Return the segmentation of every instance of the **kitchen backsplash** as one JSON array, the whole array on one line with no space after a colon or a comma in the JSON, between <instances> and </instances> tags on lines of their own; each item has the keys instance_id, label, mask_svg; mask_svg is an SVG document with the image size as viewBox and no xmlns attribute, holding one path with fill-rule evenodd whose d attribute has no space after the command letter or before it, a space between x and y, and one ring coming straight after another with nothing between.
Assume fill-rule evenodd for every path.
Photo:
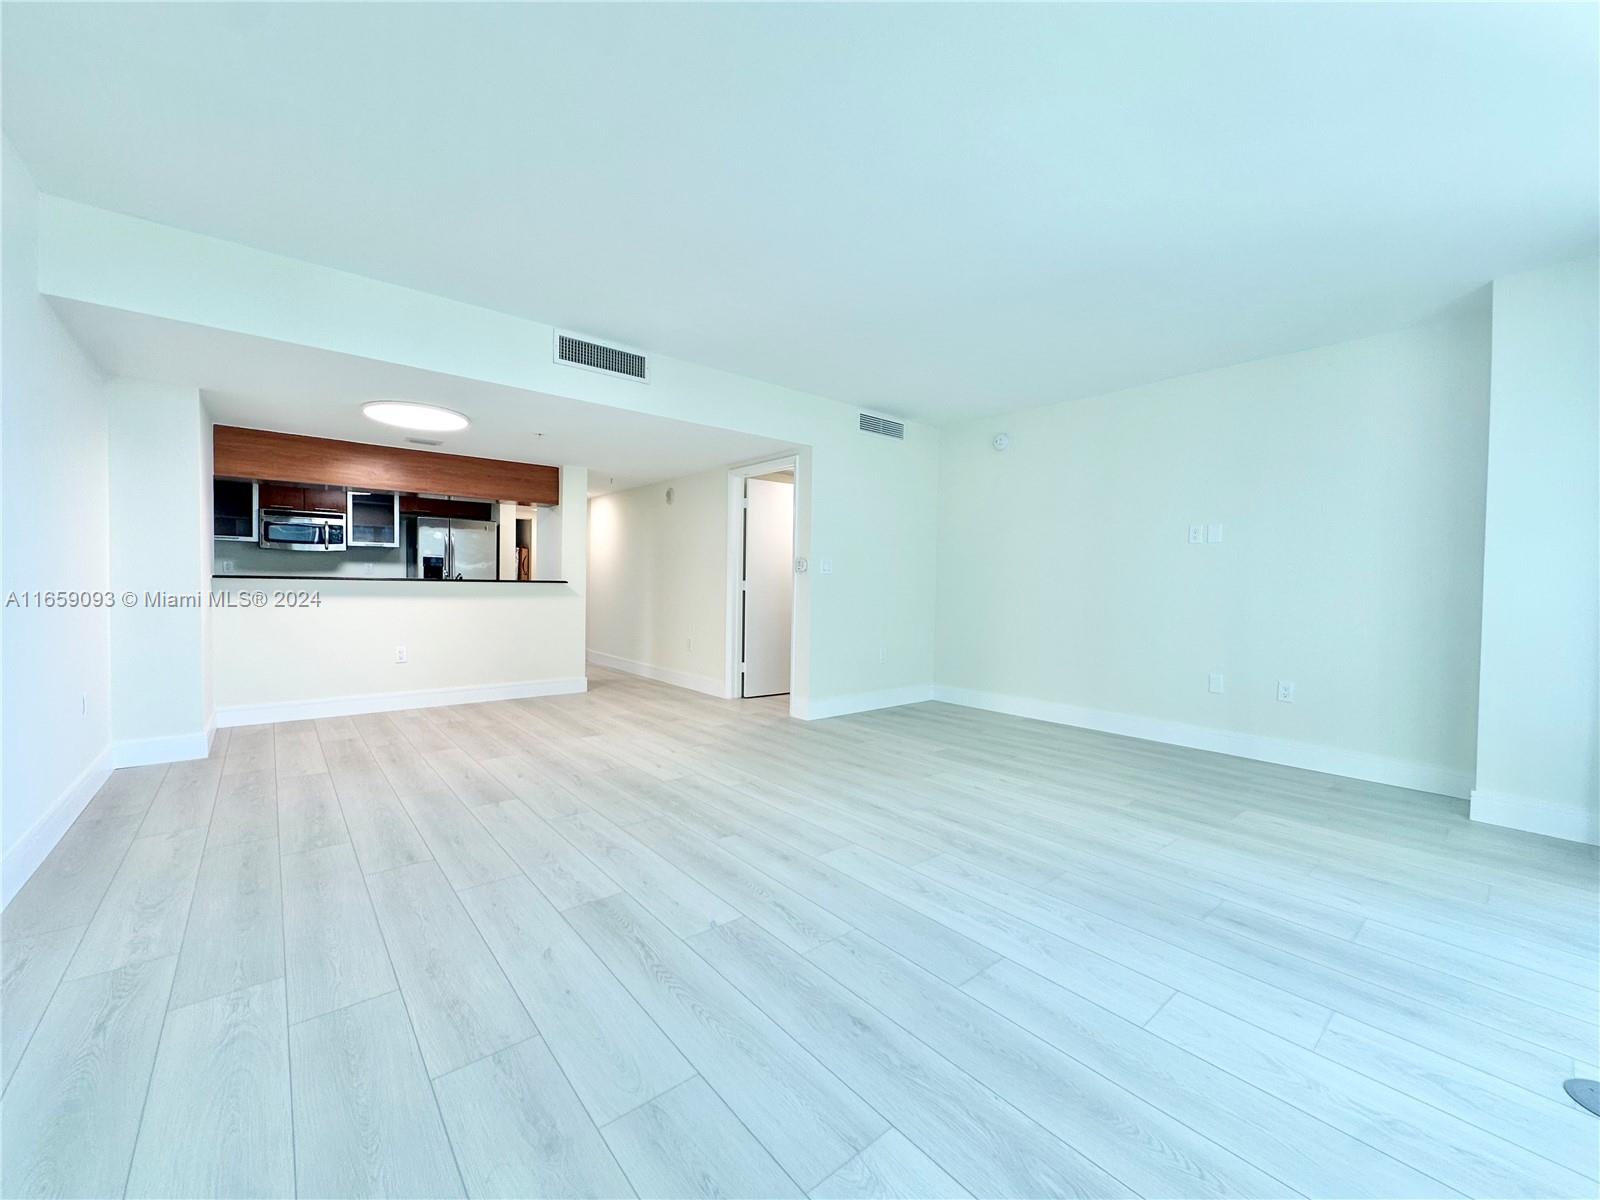
<instances>
[{"instance_id":1,"label":"kitchen backsplash","mask_svg":"<svg viewBox=\"0 0 1600 1200\"><path fill-rule=\"evenodd\" d=\"M214 574L278 575L371 578L405 578L408 573L405 546L393 548L351 548L334 553L298 552L262 548L250 542L214 542Z\"/></svg>"}]
</instances>

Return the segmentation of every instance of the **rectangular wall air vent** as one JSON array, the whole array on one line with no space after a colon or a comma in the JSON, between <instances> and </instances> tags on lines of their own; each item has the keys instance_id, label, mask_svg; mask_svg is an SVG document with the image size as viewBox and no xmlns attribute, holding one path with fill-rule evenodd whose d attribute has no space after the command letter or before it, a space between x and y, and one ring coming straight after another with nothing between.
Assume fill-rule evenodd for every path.
<instances>
[{"instance_id":1,"label":"rectangular wall air vent","mask_svg":"<svg viewBox=\"0 0 1600 1200\"><path fill-rule=\"evenodd\" d=\"M863 432L871 433L902 440L904 436L904 423L865 413L861 413L859 417L859 429Z\"/></svg>"},{"instance_id":2,"label":"rectangular wall air vent","mask_svg":"<svg viewBox=\"0 0 1600 1200\"><path fill-rule=\"evenodd\" d=\"M614 375L618 375L648 383L647 362L645 355L558 332L556 336L556 362Z\"/></svg>"}]
</instances>

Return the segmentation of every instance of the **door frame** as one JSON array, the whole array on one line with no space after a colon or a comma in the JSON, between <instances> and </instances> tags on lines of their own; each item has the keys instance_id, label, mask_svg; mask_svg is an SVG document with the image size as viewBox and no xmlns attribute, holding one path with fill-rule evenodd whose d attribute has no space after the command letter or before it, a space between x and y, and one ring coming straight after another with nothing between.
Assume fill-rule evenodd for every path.
<instances>
[{"instance_id":1,"label":"door frame","mask_svg":"<svg viewBox=\"0 0 1600 1200\"><path fill-rule=\"evenodd\" d=\"M730 468L728 476L728 554L724 698L741 699L740 675L742 616L741 585L744 565L744 517L745 481L749 478L792 469L795 479L795 515L792 530L792 556L799 555L799 520L801 489L801 466L798 454L791 454ZM796 669L796 631L799 617L798 598L798 582L791 565L791 586L792 608L790 646L791 712L794 708Z\"/></svg>"}]
</instances>

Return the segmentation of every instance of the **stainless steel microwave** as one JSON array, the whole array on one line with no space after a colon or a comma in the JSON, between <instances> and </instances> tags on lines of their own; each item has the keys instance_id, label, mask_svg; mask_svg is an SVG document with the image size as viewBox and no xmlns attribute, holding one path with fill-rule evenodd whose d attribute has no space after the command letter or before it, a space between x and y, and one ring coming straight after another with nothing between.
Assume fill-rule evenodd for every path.
<instances>
[{"instance_id":1,"label":"stainless steel microwave","mask_svg":"<svg viewBox=\"0 0 1600 1200\"><path fill-rule=\"evenodd\" d=\"M299 551L342 551L346 549L346 532L347 518L345 514L268 508L261 511L260 520L259 544L260 548Z\"/></svg>"}]
</instances>

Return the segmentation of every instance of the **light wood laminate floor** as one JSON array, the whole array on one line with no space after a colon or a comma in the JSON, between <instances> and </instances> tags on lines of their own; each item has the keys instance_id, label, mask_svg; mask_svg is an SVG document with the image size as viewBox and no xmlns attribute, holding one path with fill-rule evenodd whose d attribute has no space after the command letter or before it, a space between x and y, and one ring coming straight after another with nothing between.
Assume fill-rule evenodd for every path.
<instances>
[{"instance_id":1,"label":"light wood laminate floor","mask_svg":"<svg viewBox=\"0 0 1600 1200\"><path fill-rule=\"evenodd\" d=\"M117 771L4 914L3 1113L0 1190L5 1196L1073 1196L1594 1197L1600 1124L1566 1100L1560 1084L1596 1062L1597 860L1593 849L1468 823L1461 801L930 703L808 724L788 720L785 700L730 702L599 671L588 695L232 729L205 761Z\"/></svg>"}]
</instances>

